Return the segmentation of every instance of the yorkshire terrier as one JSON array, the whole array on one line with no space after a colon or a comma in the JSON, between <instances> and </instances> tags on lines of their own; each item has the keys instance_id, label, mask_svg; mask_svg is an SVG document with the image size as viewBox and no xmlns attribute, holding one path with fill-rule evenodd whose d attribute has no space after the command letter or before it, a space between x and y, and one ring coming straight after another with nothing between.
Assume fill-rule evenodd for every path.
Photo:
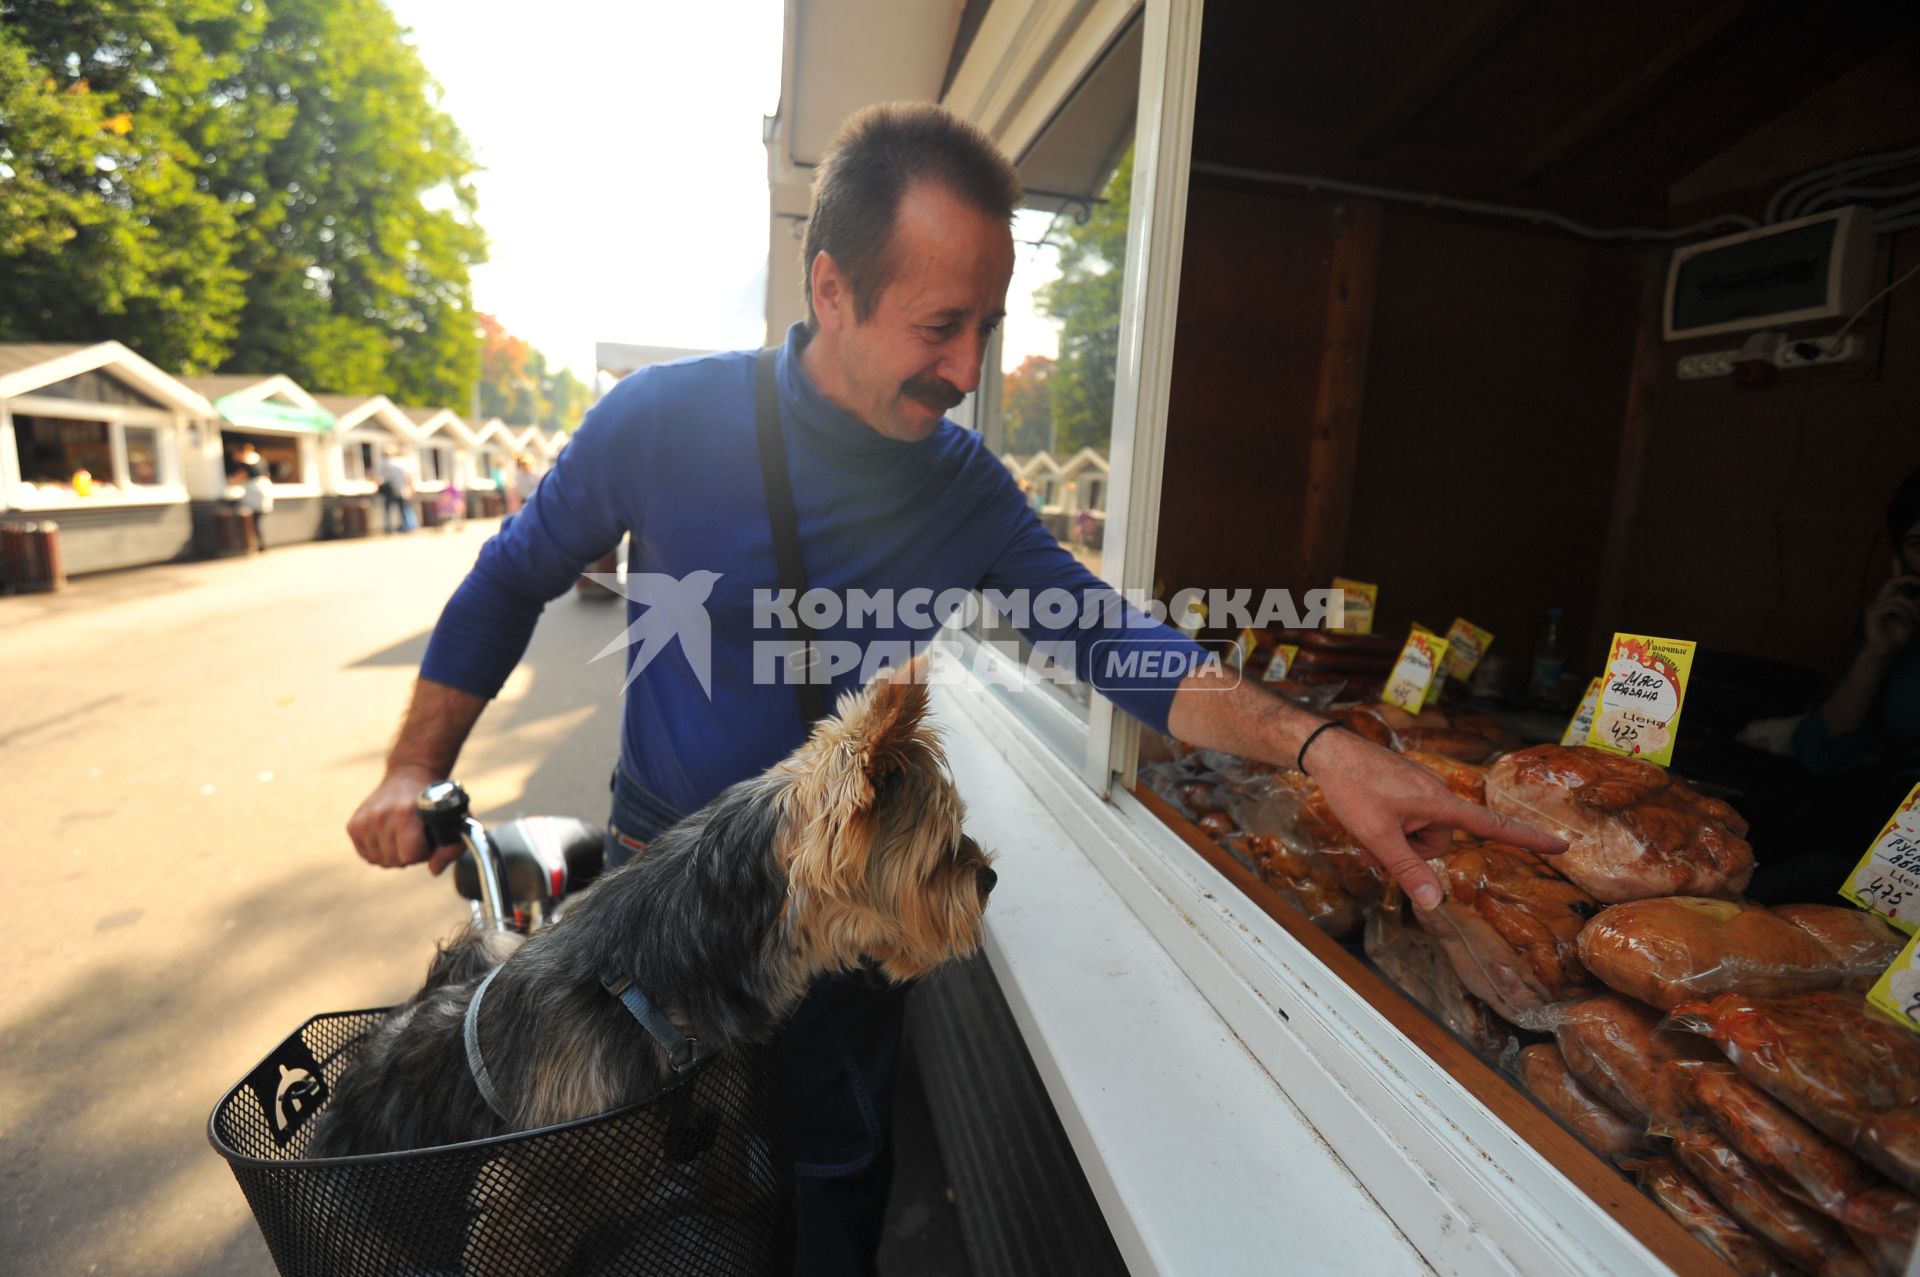
<instances>
[{"instance_id":1,"label":"yorkshire terrier","mask_svg":"<svg viewBox=\"0 0 1920 1277\"><path fill-rule=\"evenodd\" d=\"M549 1126L627 1106L664 1090L694 1047L669 1052L676 1033L696 1044L700 1057L771 1040L816 977L873 962L891 981L908 981L976 949L994 875L990 856L962 831L963 810L928 712L922 657L847 695L797 752L762 775L730 787L705 808L659 835L637 859L593 884L552 923L505 956L502 938L473 930L439 952L424 988L380 1026L344 1071L303 1155L319 1158L427 1148ZM673 1027L661 1038L621 998L636 989Z\"/></svg>"}]
</instances>

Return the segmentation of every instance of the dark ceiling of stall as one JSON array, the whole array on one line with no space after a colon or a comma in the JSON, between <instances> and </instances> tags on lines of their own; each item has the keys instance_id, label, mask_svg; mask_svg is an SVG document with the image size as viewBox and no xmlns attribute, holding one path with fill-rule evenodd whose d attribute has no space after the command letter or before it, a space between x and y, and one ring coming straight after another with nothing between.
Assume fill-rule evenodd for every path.
<instances>
[{"instance_id":1,"label":"dark ceiling of stall","mask_svg":"<svg viewBox=\"0 0 1920 1277\"><path fill-rule=\"evenodd\" d=\"M1760 0L1606 0L1354 0L1339 6L1284 5L1268 0L1209 0L1205 12L1194 160L1433 191L1461 198L1536 205L1597 220L1665 222L1689 197L1688 176L1847 77L1871 76L1888 93L1920 92L1920 3L1765 3ZM1920 115L1905 136L1836 141L1836 156L1920 137ZM1756 183L1769 177L1763 145L1749 175Z\"/></svg>"}]
</instances>

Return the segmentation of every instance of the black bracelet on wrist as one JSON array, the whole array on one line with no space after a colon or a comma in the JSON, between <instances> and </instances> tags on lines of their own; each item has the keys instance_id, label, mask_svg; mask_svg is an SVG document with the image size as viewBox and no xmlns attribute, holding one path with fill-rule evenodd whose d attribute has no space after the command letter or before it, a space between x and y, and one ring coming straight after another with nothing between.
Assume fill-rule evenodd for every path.
<instances>
[{"instance_id":1,"label":"black bracelet on wrist","mask_svg":"<svg viewBox=\"0 0 1920 1277\"><path fill-rule=\"evenodd\" d=\"M1298 752L1296 760L1296 769L1303 774L1308 774L1305 764L1305 756L1308 749L1315 740L1323 733L1331 729L1343 728L1344 724L1336 720L1328 720L1312 731L1303 742Z\"/></svg>"}]
</instances>

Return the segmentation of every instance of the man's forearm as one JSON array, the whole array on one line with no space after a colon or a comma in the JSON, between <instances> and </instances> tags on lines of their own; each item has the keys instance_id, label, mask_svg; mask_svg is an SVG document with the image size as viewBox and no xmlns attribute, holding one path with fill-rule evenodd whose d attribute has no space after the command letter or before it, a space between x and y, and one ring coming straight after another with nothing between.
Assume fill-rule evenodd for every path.
<instances>
[{"instance_id":1,"label":"man's forearm","mask_svg":"<svg viewBox=\"0 0 1920 1277\"><path fill-rule=\"evenodd\" d=\"M403 724L386 762L389 773L401 769L421 769L442 777L450 775L466 740L486 705L486 698L423 678L417 680Z\"/></svg>"},{"instance_id":2,"label":"man's forearm","mask_svg":"<svg viewBox=\"0 0 1920 1277\"><path fill-rule=\"evenodd\" d=\"M1326 720L1293 705L1259 685L1240 680L1227 673L1214 674L1202 671L1188 676L1177 689L1168 716L1169 731L1176 739L1198 747L1222 750L1277 765L1294 766L1304 740Z\"/></svg>"}]
</instances>

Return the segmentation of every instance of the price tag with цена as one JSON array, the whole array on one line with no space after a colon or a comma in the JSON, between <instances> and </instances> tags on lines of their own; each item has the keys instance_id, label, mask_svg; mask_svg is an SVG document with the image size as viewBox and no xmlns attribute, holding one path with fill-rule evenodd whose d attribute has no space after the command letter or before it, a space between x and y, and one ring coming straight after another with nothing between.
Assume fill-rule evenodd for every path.
<instances>
[{"instance_id":1,"label":"price tag with \u0446\u0435\u043d\u0430","mask_svg":"<svg viewBox=\"0 0 1920 1277\"><path fill-rule=\"evenodd\" d=\"M1883 1010L1910 1029L1920 1031L1920 970L1916 970L1915 960L1920 954L1920 934L1916 934L1908 942L1899 955L1868 992L1868 1001Z\"/></svg>"},{"instance_id":2,"label":"price tag with \u0446\u0435\u043d\u0430","mask_svg":"<svg viewBox=\"0 0 1920 1277\"><path fill-rule=\"evenodd\" d=\"M1841 889L1840 895L1876 913L1908 933L1920 931L1920 785L1915 786L1890 818Z\"/></svg>"}]
</instances>

